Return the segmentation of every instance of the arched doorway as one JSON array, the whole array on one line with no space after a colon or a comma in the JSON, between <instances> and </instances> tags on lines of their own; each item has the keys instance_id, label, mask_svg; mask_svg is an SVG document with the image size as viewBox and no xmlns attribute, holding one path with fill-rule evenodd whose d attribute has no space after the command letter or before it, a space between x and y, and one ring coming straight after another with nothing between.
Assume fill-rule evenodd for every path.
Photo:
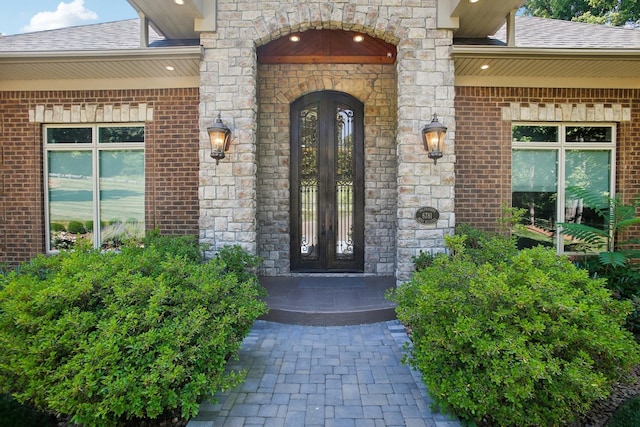
<instances>
[{"instance_id":1,"label":"arched doorway","mask_svg":"<svg viewBox=\"0 0 640 427\"><path fill-rule=\"evenodd\" d=\"M291 133L291 193L290 216L291 270L314 272L324 271L341 272L364 272L364 106L360 101L345 93L333 91L319 91L299 97L290 105Z\"/></svg>"},{"instance_id":2,"label":"arched doorway","mask_svg":"<svg viewBox=\"0 0 640 427\"><path fill-rule=\"evenodd\" d=\"M264 46L280 45L282 50L271 49L272 57L262 55L268 52L258 47L258 122L256 151L257 165L257 194L256 221L258 254L264 259L260 274L266 276L288 275L292 273L355 272L381 276L393 276L396 267L397 189L397 73L393 46L363 55L355 55L360 49L379 44L380 40L367 35L361 43L354 41L354 35L335 30L323 30L320 46L331 44L346 49L349 44L354 55L345 55L331 47L317 53L304 43L314 41L315 29L298 33L301 40L294 44L287 35ZM363 245L353 247L357 262L347 265L342 261L334 265L305 265L299 261L302 231L294 231L291 224L298 225L291 202L298 203L292 196L292 163L300 154L292 155L291 134L293 127L291 108L300 99L328 91L347 94L364 105L364 112L352 120L365 122L364 133L363 164L364 188L357 188L356 195L362 204L364 229ZM349 241L341 237L336 243L336 252L345 258L349 249L341 249L338 242ZM295 52L285 49L293 49L291 45L297 46Z\"/></svg>"}]
</instances>

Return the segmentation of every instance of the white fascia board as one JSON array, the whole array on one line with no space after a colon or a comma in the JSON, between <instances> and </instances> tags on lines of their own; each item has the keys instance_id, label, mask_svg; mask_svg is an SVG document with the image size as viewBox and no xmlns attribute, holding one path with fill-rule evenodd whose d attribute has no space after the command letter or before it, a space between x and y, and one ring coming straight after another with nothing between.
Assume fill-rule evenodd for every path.
<instances>
[{"instance_id":1,"label":"white fascia board","mask_svg":"<svg viewBox=\"0 0 640 427\"><path fill-rule=\"evenodd\" d=\"M581 88L614 89L636 89L640 88L640 80L631 78L603 78L559 77L529 76L525 77L511 76L489 76L468 75L464 76L456 76L454 85L457 87L472 86L485 87L520 87L553 88Z\"/></svg>"},{"instance_id":2,"label":"white fascia board","mask_svg":"<svg viewBox=\"0 0 640 427\"><path fill-rule=\"evenodd\" d=\"M0 63L6 60L39 61L44 62L48 60L87 60L99 58L103 59L108 58L120 59L125 58L161 58L182 57L201 58L202 54L202 46L186 47L152 48L132 49L110 50L101 50L91 51L87 50L71 51L40 51L18 52L0 52Z\"/></svg>"},{"instance_id":3,"label":"white fascia board","mask_svg":"<svg viewBox=\"0 0 640 427\"><path fill-rule=\"evenodd\" d=\"M199 0L193 0L195 7L199 10L202 17L194 19L194 30L197 32L215 32L217 29L217 0L211 0L207 1Z\"/></svg>"},{"instance_id":4,"label":"white fascia board","mask_svg":"<svg viewBox=\"0 0 640 427\"><path fill-rule=\"evenodd\" d=\"M200 83L198 77L156 77L152 78L130 78L108 79L75 79L67 80L63 79L43 80L0 80L0 92L7 91L67 90L126 90L151 89L198 88Z\"/></svg>"},{"instance_id":5,"label":"white fascia board","mask_svg":"<svg viewBox=\"0 0 640 427\"><path fill-rule=\"evenodd\" d=\"M438 0L437 5L437 27L440 29L452 29L454 30L459 28L459 19L457 16L453 16L453 12L457 7L461 0Z\"/></svg>"},{"instance_id":6,"label":"white fascia board","mask_svg":"<svg viewBox=\"0 0 640 427\"><path fill-rule=\"evenodd\" d=\"M640 58L640 49L601 49L579 48L531 48L515 47L493 46L468 46L454 45L452 48L452 57L469 58L558 58L564 57L581 58L596 58L605 59L614 57L618 59L626 57L633 58Z\"/></svg>"}]
</instances>

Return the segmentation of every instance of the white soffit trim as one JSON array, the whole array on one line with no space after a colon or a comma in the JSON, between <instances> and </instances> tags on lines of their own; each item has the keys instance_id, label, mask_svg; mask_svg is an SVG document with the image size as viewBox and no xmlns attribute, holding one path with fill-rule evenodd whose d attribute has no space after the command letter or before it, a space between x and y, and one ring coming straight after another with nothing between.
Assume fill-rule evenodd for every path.
<instances>
[{"instance_id":1,"label":"white soffit trim","mask_svg":"<svg viewBox=\"0 0 640 427\"><path fill-rule=\"evenodd\" d=\"M174 79L192 81L198 80L200 72L201 48L197 46L188 48L140 49L109 51L42 52L0 53L0 87L16 86L15 81L63 81L138 80L146 87L145 79L163 81Z\"/></svg>"},{"instance_id":2,"label":"white soffit trim","mask_svg":"<svg viewBox=\"0 0 640 427\"><path fill-rule=\"evenodd\" d=\"M526 87L579 87L602 88L636 88L640 86L640 49L581 49L519 48L488 46L453 46L452 55L455 65L455 84L459 86L503 86Z\"/></svg>"},{"instance_id":3,"label":"white soffit trim","mask_svg":"<svg viewBox=\"0 0 640 427\"><path fill-rule=\"evenodd\" d=\"M542 48L520 47L490 46L466 45L454 45L452 48L452 55L454 58L459 57L468 57L477 56L503 58L506 57L536 57L557 58L570 56L573 57L597 57L606 58L614 56L617 57L636 57L640 58L640 49L602 49L580 48Z\"/></svg>"},{"instance_id":4,"label":"white soffit trim","mask_svg":"<svg viewBox=\"0 0 640 427\"><path fill-rule=\"evenodd\" d=\"M459 17L453 16L453 12L461 0L438 0L437 7L437 27L441 29L458 29L460 24Z\"/></svg>"},{"instance_id":5,"label":"white soffit trim","mask_svg":"<svg viewBox=\"0 0 640 427\"><path fill-rule=\"evenodd\" d=\"M626 78L584 78L566 77L562 78L546 77L513 77L509 76L505 77L461 76L456 76L454 80L454 85L458 87L517 87L562 88L588 88L595 89L599 88L618 89L640 89L640 79Z\"/></svg>"},{"instance_id":6,"label":"white soffit trim","mask_svg":"<svg viewBox=\"0 0 640 427\"><path fill-rule=\"evenodd\" d=\"M40 61L50 59L55 59L78 60L92 58L111 58L115 59L135 57L155 58L159 57L182 56L192 57L196 54L200 59L202 52L201 46L191 46L187 47L148 48L134 49L104 50L53 51L4 52L0 52L0 63L5 60L14 59L27 59L35 61Z\"/></svg>"},{"instance_id":7,"label":"white soffit trim","mask_svg":"<svg viewBox=\"0 0 640 427\"><path fill-rule=\"evenodd\" d=\"M150 25L159 33L170 39L199 39L199 32L215 32L217 21L217 0L185 0L179 5L173 0L128 0L129 4L142 16L148 18Z\"/></svg>"},{"instance_id":8,"label":"white soffit trim","mask_svg":"<svg viewBox=\"0 0 640 427\"><path fill-rule=\"evenodd\" d=\"M509 14L521 7L525 2L525 0L484 0L472 3L468 0L437 0L436 22L439 29L452 29L457 37L482 38L494 34L503 26L506 21Z\"/></svg>"},{"instance_id":9,"label":"white soffit trim","mask_svg":"<svg viewBox=\"0 0 640 427\"><path fill-rule=\"evenodd\" d=\"M66 80L62 79L52 80L0 80L0 91L34 91L57 90L119 90L187 88L196 88L200 86L199 78L189 77L183 77L181 78L143 78L121 79L100 79Z\"/></svg>"}]
</instances>

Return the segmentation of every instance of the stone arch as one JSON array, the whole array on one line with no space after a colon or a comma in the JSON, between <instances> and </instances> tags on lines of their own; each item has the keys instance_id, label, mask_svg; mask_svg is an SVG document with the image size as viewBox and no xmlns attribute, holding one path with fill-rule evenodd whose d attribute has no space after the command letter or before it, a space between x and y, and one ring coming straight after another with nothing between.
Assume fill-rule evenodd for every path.
<instances>
[{"instance_id":1,"label":"stone arch","mask_svg":"<svg viewBox=\"0 0 640 427\"><path fill-rule=\"evenodd\" d=\"M253 20L255 31L254 39L256 48L279 38L284 37L294 32L301 32L314 29L324 29L340 31L358 31L398 46L402 34L399 18L381 16L379 7L367 6L359 6L353 3L348 3L343 5L330 2L312 3L293 4L288 7L283 7L272 16L260 15ZM363 87L358 88L346 87L348 83L342 79L328 78L324 77L309 80L285 91L280 91L275 94L276 99L282 102L290 103L299 97L307 93L325 90L334 90L348 93L366 103L373 92L371 88Z\"/></svg>"},{"instance_id":2,"label":"stone arch","mask_svg":"<svg viewBox=\"0 0 640 427\"><path fill-rule=\"evenodd\" d=\"M354 87L351 81L340 78L335 78L326 77L322 78L311 78L297 85L286 90L281 90L276 93L276 100L289 104L303 95L313 92L331 90L348 93L362 102L366 104L370 97L374 92L371 86L362 85L358 87Z\"/></svg>"},{"instance_id":3,"label":"stone arch","mask_svg":"<svg viewBox=\"0 0 640 427\"><path fill-rule=\"evenodd\" d=\"M385 17L380 15L380 8L370 6L365 8L352 3L343 5L326 2L319 4L304 3L291 5L288 9L284 7L274 15L267 17L263 14L254 19L255 34L254 39L256 46L261 46L271 41L287 35L293 32L300 32L312 29L324 29L350 31L358 31L385 41L397 45L402 37L402 31L400 25L400 19L396 17Z\"/></svg>"}]
</instances>

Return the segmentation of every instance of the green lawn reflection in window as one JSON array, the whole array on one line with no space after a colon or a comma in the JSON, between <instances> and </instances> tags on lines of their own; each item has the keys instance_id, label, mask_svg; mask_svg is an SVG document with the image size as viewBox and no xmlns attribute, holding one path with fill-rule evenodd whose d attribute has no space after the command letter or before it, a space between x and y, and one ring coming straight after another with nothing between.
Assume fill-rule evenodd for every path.
<instances>
[{"instance_id":1,"label":"green lawn reflection in window","mask_svg":"<svg viewBox=\"0 0 640 427\"><path fill-rule=\"evenodd\" d=\"M144 236L144 203L145 191L144 168L144 152L140 150L123 150L113 151L100 151L99 165L100 171L100 199L101 237L102 247L107 248L117 247L123 243L123 238L139 238Z\"/></svg>"},{"instance_id":2,"label":"green lawn reflection in window","mask_svg":"<svg viewBox=\"0 0 640 427\"><path fill-rule=\"evenodd\" d=\"M93 242L95 247L116 248L127 239L138 239L144 236L145 224L144 126L132 125L122 126L95 125L82 127L49 126L45 128L47 155L47 204L49 240L48 250L67 249L73 247L78 235ZM78 143L86 144L80 152Z\"/></svg>"},{"instance_id":3,"label":"green lawn reflection in window","mask_svg":"<svg viewBox=\"0 0 640 427\"><path fill-rule=\"evenodd\" d=\"M50 245L52 249L68 249L72 247L78 233L93 242L92 226L93 222L93 205L92 155L91 151L49 151L48 156L48 184L50 237L51 237Z\"/></svg>"}]
</instances>

